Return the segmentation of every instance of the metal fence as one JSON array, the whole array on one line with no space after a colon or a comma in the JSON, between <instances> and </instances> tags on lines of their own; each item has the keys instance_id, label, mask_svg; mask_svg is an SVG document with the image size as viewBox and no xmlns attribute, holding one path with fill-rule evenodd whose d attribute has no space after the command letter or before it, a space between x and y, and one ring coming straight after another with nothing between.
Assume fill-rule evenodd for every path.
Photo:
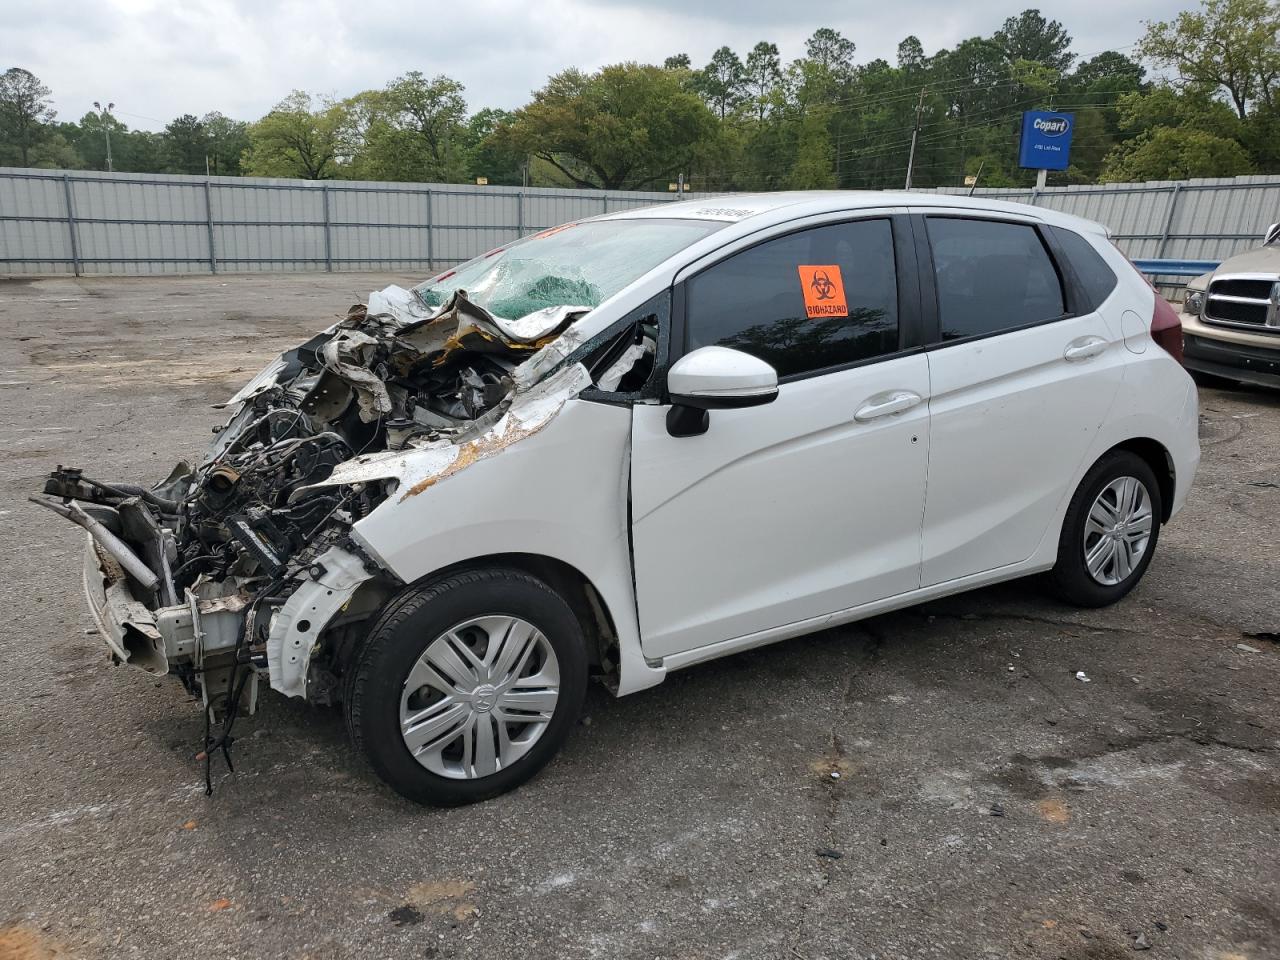
<instances>
[{"instance_id":1,"label":"metal fence","mask_svg":"<svg viewBox=\"0 0 1280 960\"><path fill-rule=\"evenodd\" d=\"M379 270L426 273L470 258L525 234L574 219L677 199L668 193L342 181L306 181L257 178L180 176L0 168L0 274L127 274Z\"/></svg>"},{"instance_id":2,"label":"metal fence","mask_svg":"<svg viewBox=\"0 0 1280 960\"><path fill-rule=\"evenodd\" d=\"M673 200L670 193L268 179L54 171L0 168L0 274L144 274L210 272L378 270L428 273L500 245L520 235L577 218ZM1020 190L978 190L975 195L1023 202L1076 214L1106 224L1129 257L1221 260L1257 244L1269 224L1280 219L1280 178L1244 177ZM943 193L968 193L962 188L939 188Z\"/></svg>"}]
</instances>

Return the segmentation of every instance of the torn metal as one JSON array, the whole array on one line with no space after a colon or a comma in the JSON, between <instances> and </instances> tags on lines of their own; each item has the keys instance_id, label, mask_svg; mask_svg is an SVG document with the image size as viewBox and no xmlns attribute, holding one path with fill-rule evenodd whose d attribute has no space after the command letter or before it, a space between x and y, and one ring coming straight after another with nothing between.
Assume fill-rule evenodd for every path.
<instances>
[{"instance_id":1,"label":"torn metal","mask_svg":"<svg viewBox=\"0 0 1280 960\"><path fill-rule=\"evenodd\" d=\"M545 306L514 320L494 315L457 289L439 307L400 287L389 287L357 305L328 330L273 361L228 403L230 414L200 465L179 464L166 479L150 488L91 479L80 470L60 467L49 476L39 502L88 531L85 594L114 659L157 673L175 673L218 720L252 708L259 673L283 694L318 700L332 699L341 653L400 584L351 538L351 529L374 510L389 509L541 430L572 398L594 383L587 365L567 361L585 341L573 325L591 306ZM638 333L608 348L593 379L610 390L634 367L652 368L655 340Z\"/></svg>"}]
</instances>

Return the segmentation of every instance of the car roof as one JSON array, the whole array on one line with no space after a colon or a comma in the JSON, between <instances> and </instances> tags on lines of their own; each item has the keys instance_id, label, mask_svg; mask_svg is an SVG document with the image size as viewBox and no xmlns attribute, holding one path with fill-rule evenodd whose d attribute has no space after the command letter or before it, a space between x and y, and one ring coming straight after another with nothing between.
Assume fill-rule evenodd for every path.
<instances>
[{"instance_id":1,"label":"car roof","mask_svg":"<svg viewBox=\"0 0 1280 960\"><path fill-rule=\"evenodd\" d=\"M1042 207L1004 201L989 198L901 191L846 191L792 191L746 194L730 194L690 200L674 201L612 213L593 219L641 219L653 218L714 220L740 224L753 230L770 225L822 213L885 207L934 207L992 213L1007 213L1025 216L1088 233L1106 233L1106 228L1092 221Z\"/></svg>"}]
</instances>

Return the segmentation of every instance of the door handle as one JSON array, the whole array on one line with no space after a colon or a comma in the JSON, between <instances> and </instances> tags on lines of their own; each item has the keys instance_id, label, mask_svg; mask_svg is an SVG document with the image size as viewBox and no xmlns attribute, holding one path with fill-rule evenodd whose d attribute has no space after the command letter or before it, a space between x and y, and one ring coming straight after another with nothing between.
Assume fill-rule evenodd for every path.
<instances>
[{"instance_id":1,"label":"door handle","mask_svg":"<svg viewBox=\"0 0 1280 960\"><path fill-rule=\"evenodd\" d=\"M1103 338L1095 336L1087 336L1071 342L1065 349L1063 355L1066 360L1071 361L1087 360L1099 355L1105 351L1107 344Z\"/></svg>"},{"instance_id":2,"label":"door handle","mask_svg":"<svg viewBox=\"0 0 1280 960\"><path fill-rule=\"evenodd\" d=\"M923 399L920 395L910 391L898 390L876 395L868 400L855 412L855 420L862 422L903 412L921 403Z\"/></svg>"}]
</instances>

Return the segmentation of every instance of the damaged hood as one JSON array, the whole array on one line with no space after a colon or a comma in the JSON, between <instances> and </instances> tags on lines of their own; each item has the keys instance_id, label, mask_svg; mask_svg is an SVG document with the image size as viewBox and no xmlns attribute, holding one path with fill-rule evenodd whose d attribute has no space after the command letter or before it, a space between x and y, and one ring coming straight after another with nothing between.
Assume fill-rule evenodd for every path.
<instances>
[{"instance_id":1,"label":"damaged hood","mask_svg":"<svg viewBox=\"0 0 1280 960\"><path fill-rule=\"evenodd\" d=\"M321 332L330 339L320 349L325 369L347 380L359 396L362 419L370 423L394 410L385 381L368 365L380 342L389 338L397 341L401 373L423 356L429 356L434 367L446 364L450 355L460 350L499 354L532 354L556 340L573 323L590 313L593 307L584 305L559 305L539 309L517 319L501 317L470 301L464 291L458 291L441 307L429 307L411 291L394 284L370 294L366 305L353 305L345 318ZM299 351L292 350L274 359L224 404L232 408L277 384L290 367L290 357ZM555 363L537 365L543 374L569 354L569 349L554 352ZM576 347L583 338L570 336L567 346ZM523 379L527 383L538 375L530 370Z\"/></svg>"},{"instance_id":2,"label":"damaged hood","mask_svg":"<svg viewBox=\"0 0 1280 960\"><path fill-rule=\"evenodd\" d=\"M400 502L418 495L433 485L539 431L553 419L565 403L592 383L584 366L574 364L516 394L500 410L476 423L469 435L452 440L416 444L403 451L385 451L357 456L336 466L328 479L298 493L323 487L359 484L379 480L394 479L399 482L391 498Z\"/></svg>"}]
</instances>

